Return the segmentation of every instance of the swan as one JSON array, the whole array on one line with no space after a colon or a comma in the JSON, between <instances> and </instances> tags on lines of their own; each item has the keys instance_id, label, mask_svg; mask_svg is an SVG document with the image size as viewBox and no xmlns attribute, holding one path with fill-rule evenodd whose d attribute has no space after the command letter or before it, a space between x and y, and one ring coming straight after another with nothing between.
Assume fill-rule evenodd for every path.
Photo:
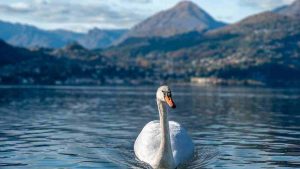
<instances>
[{"instance_id":1,"label":"swan","mask_svg":"<svg viewBox=\"0 0 300 169\"><path fill-rule=\"evenodd\" d=\"M156 94L156 98L159 114L159 121L157 120L152 121L147 124L146 125L138 136L134 144L134 151L137 158L142 161L149 164L152 168L157 169L174 169L180 164L185 163L193 157L194 153L194 146L193 142L191 138L187 133L185 129L178 123L173 121L168 121L168 114L165 110L167 105L172 108L176 108L172 98L171 89L167 86L162 86L158 88Z\"/></svg>"}]
</instances>

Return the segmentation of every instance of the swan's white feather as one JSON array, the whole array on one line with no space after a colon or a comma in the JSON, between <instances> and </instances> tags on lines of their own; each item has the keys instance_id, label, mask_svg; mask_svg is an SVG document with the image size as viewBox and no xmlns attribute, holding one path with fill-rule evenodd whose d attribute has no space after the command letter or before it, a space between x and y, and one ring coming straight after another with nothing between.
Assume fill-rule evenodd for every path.
<instances>
[{"instance_id":1,"label":"swan's white feather","mask_svg":"<svg viewBox=\"0 0 300 169\"><path fill-rule=\"evenodd\" d=\"M136 155L140 160L145 162L151 164L155 158L155 156L159 149L160 145L161 138L160 131L160 124L158 120L156 120L148 123L143 129L136 140L134 146L134 150ZM173 158L177 167L180 163L184 163L190 159L191 159L194 153L194 145L191 139L185 129L178 123L173 121L169 121L169 127L171 144L173 157Z\"/></svg>"}]
</instances>

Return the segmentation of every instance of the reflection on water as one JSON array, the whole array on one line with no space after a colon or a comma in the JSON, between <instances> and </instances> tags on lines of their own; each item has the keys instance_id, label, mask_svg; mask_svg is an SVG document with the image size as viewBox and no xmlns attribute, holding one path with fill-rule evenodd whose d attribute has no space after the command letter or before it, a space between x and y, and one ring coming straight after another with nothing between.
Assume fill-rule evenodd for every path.
<instances>
[{"instance_id":1,"label":"reflection on water","mask_svg":"<svg viewBox=\"0 0 300 169\"><path fill-rule=\"evenodd\" d=\"M147 168L146 165L136 160L133 150L133 143L139 132L147 122L158 118L155 100L156 87L25 87L21 88L15 87L0 87L0 168L44 168ZM197 151L194 160L181 168L220 168L224 169L247 168L300 168L300 90L292 89L236 88L208 88L188 86L173 86L174 99L178 107L170 113L170 118L181 123L188 130L196 145Z\"/></svg>"}]
</instances>

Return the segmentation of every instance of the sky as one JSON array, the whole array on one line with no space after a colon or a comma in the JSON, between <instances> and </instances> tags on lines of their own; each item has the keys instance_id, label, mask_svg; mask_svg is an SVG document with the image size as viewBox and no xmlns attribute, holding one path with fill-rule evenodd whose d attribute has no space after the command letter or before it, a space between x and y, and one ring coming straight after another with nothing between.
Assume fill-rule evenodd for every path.
<instances>
[{"instance_id":1,"label":"sky","mask_svg":"<svg viewBox=\"0 0 300 169\"><path fill-rule=\"evenodd\" d=\"M0 20L20 23L34 25L40 28L52 30L53 29L64 29L79 32L85 32L95 27L103 29L115 29L130 28L150 16L158 12L172 7L182 0L0 0ZM280 6L289 4L293 2L293 0L191 0L194 2L216 19L228 23L234 23L248 16L264 11L273 9Z\"/></svg>"}]
</instances>

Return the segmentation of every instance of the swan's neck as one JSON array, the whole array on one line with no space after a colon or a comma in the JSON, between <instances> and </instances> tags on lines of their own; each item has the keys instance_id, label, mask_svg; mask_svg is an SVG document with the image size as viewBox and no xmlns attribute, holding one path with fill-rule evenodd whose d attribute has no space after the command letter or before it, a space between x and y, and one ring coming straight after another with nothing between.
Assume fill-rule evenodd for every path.
<instances>
[{"instance_id":1,"label":"swan's neck","mask_svg":"<svg viewBox=\"0 0 300 169\"><path fill-rule=\"evenodd\" d=\"M157 103L159 112L160 120L161 139L161 141L159 150L157 153L155 161L156 168L173 168L175 164L174 165L174 160L173 158L171 145L169 128L168 115L163 104L160 100L157 99Z\"/></svg>"}]
</instances>

